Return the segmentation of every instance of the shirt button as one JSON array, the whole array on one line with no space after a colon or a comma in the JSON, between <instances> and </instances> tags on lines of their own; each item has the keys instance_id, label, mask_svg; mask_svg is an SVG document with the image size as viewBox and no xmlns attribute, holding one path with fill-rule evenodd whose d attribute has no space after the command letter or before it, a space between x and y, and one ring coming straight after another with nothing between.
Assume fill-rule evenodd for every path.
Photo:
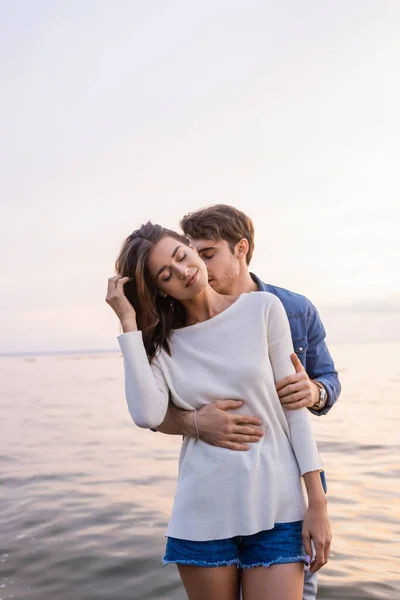
<instances>
[{"instance_id":1,"label":"shirt button","mask_svg":"<svg viewBox=\"0 0 400 600\"><path fill-rule=\"evenodd\" d=\"M300 352L304 351L303 350L303 347L299 347L298 350Z\"/></svg>"}]
</instances>

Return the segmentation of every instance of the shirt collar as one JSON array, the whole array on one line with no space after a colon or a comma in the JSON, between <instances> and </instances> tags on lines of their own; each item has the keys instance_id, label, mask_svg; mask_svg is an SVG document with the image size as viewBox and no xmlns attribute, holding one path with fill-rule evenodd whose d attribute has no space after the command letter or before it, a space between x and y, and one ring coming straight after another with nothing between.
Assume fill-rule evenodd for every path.
<instances>
[{"instance_id":1,"label":"shirt collar","mask_svg":"<svg viewBox=\"0 0 400 600\"><path fill-rule=\"evenodd\" d=\"M268 291L268 285L263 282L258 276L253 273L250 273L250 275L254 282L258 285L259 289L259 291Z\"/></svg>"}]
</instances>

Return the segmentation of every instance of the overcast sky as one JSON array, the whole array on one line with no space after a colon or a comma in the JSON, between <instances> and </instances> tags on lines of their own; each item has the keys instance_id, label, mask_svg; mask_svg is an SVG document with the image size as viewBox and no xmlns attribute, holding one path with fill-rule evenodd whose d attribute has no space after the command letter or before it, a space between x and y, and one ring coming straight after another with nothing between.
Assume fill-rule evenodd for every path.
<instances>
[{"instance_id":1,"label":"overcast sky","mask_svg":"<svg viewBox=\"0 0 400 600\"><path fill-rule=\"evenodd\" d=\"M0 246L2 261L0 292L0 351L116 347L117 321L104 299L106 287L120 243L131 231L149 219L174 228L184 212L217 202L230 203L250 214L256 225L256 246L253 269L262 279L307 295L320 310L332 341L400 340L400 160L400 3L396 0L227 1L47 0L0 0L0 139L1 199Z\"/></svg>"}]
</instances>

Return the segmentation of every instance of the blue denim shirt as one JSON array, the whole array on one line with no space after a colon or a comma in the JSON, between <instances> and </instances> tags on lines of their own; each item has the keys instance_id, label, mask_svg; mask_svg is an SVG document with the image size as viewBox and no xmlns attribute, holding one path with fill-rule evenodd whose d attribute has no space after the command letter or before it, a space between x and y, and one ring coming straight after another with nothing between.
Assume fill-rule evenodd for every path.
<instances>
[{"instance_id":1,"label":"blue denim shirt","mask_svg":"<svg viewBox=\"0 0 400 600\"><path fill-rule=\"evenodd\" d=\"M267 291L277 296L281 301L287 313L291 331L294 349L309 377L322 383L327 391L328 398L324 408L320 410L309 409L312 413L320 416L328 413L340 394L341 387L335 367L325 342L326 333L316 308L306 297L282 288L263 283L256 275L251 274L252 278L258 285L260 291Z\"/></svg>"}]
</instances>

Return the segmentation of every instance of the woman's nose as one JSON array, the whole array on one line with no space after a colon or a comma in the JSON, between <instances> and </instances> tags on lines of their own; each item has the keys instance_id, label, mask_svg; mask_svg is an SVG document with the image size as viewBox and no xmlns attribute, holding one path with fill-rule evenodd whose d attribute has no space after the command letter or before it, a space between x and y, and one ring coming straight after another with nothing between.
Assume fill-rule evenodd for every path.
<instances>
[{"instance_id":1,"label":"woman's nose","mask_svg":"<svg viewBox=\"0 0 400 600\"><path fill-rule=\"evenodd\" d=\"M188 267L184 267L183 269L182 267L180 278L183 279L187 277L189 273L189 269Z\"/></svg>"}]
</instances>

